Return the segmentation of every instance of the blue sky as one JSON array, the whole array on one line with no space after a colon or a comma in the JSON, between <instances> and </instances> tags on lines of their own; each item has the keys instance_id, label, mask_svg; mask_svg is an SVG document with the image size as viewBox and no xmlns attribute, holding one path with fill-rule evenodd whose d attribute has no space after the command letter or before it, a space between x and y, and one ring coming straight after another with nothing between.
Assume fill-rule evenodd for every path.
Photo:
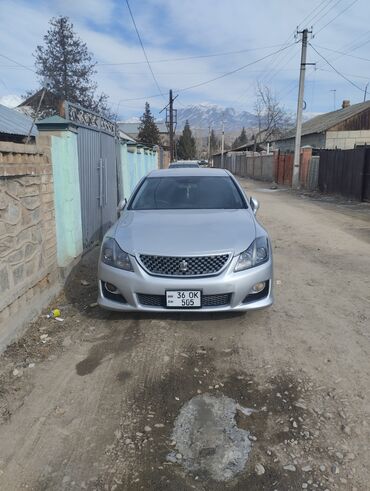
<instances>
[{"instance_id":1,"label":"blue sky","mask_svg":"<svg viewBox=\"0 0 370 491\"><path fill-rule=\"evenodd\" d=\"M365 87L370 78L370 29L367 22L370 17L370 2L363 0L264 0L258 1L242 0L131 0L130 4L153 70L162 91L166 97L170 87L178 94L178 107L204 102L253 112L257 81L269 86L287 109L294 112L296 103L300 57L300 44L294 44L295 27L312 27L316 37L310 41L316 48L350 83L340 76L309 46L308 61L317 65L308 67L305 98L307 115L333 110L335 96L337 108L343 99L350 99L352 103L363 101ZM121 120L141 115L146 97L156 115L165 103L165 97L148 97L159 93L147 65L124 0L0 0L0 14L3 23L0 32L0 53L32 69L33 61L32 54L47 30L50 17L61 14L69 16L78 34L88 45L98 63L97 81L100 89L109 95L113 110L118 110ZM0 103L12 101L29 89L38 88L34 73L0 56ZM266 56L264 60L214 82L183 91L187 87L207 81ZM285 46L290 46L280 53L268 56Z\"/></svg>"}]
</instances>

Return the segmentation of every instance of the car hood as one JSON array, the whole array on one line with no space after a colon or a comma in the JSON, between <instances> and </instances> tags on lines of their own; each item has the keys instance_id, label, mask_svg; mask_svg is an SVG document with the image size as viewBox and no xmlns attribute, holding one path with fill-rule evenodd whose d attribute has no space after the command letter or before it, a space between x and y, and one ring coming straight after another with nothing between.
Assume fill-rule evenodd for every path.
<instances>
[{"instance_id":1,"label":"car hood","mask_svg":"<svg viewBox=\"0 0 370 491\"><path fill-rule=\"evenodd\" d=\"M239 210L186 210L126 211L118 221L114 236L120 247L125 251L131 254L172 255L177 255L181 256L225 252L230 252L238 254L247 248L256 237L255 219L248 209Z\"/></svg>"}]
</instances>

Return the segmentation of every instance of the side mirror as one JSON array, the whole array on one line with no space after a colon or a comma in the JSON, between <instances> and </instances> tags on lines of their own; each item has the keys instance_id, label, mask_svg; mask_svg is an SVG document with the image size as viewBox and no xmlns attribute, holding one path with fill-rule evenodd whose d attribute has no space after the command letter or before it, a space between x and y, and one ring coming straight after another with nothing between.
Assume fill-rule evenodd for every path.
<instances>
[{"instance_id":1,"label":"side mirror","mask_svg":"<svg viewBox=\"0 0 370 491\"><path fill-rule=\"evenodd\" d=\"M259 204L258 200L252 197L250 199L250 205L254 214L255 216L258 210L260 205Z\"/></svg>"},{"instance_id":2,"label":"side mirror","mask_svg":"<svg viewBox=\"0 0 370 491\"><path fill-rule=\"evenodd\" d=\"M123 199L119 202L119 203L117 207L117 212L119 213L123 211L127 204L127 199L125 198Z\"/></svg>"}]
</instances>

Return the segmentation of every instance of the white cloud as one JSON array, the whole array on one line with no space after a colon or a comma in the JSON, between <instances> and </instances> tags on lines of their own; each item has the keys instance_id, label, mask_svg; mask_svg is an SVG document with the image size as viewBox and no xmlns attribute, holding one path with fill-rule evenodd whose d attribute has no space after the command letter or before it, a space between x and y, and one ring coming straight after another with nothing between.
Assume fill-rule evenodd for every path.
<instances>
[{"instance_id":1,"label":"white cloud","mask_svg":"<svg viewBox=\"0 0 370 491\"><path fill-rule=\"evenodd\" d=\"M22 98L17 95L13 94L8 94L10 95L5 95L0 97L0 104L6 106L10 108L13 108L17 106L22 102Z\"/></svg>"},{"instance_id":2,"label":"white cloud","mask_svg":"<svg viewBox=\"0 0 370 491\"><path fill-rule=\"evenodd\" d=\"M138 3L131 0L131 6L150 60L155 60L264 47L285 42L300 21L310 13L313 18L315 7L302 0L266 0L258 4L247 0L234 0L227 2L223 0L146 0ZM112 63L145 61L124 2L111 0L59 0L51 1L1 0L0 7L2 26L0 33L0 52L27 66L33 66L32 54L47 30L50 17L61 14L70 16L78 33L100 63ZM176 103L188 104L203 101L233 106L240 110L253 110L255 81L260 80L272 87L286 106L294 111L299 67L300 50L298 45L233 75L182 93ZM97 77L100 89L109 95L114 109L118 107L123 118L141 115L146 97L158 92L146 63L110 66L99 65ZM210 79L263 56L274 49L270 48L226 56L176 61L169 63L151 63L164 94L171 88L182 88ZM305 97L308 112L332 111L333 99L330 89L336 89L338 105L346 97L354 102L362 100L363 94L336 74L309 48L309 61L328 71L308 69ZM340 50L356 39L366 42L367 22L370 6L364 1L360 8L356 5L328 26L311 42L316 46L326 46ZM36 78L33 72L23 69L0 57L0 96L15 94L22 95L28 89L37 87ZM339 70L344 72L361 87L366 84L366 76L370 63L338 55L318 48ZM322 12L318 17L314 26L316 32L351 2L346 0L336 7ZM164 100L159 97L149 100L153 109L158 111L164 104ZM353 52L367 58L368 44ZM144 97L139 101L125 101L125 100Z\"/></svg>"}]
</instances>

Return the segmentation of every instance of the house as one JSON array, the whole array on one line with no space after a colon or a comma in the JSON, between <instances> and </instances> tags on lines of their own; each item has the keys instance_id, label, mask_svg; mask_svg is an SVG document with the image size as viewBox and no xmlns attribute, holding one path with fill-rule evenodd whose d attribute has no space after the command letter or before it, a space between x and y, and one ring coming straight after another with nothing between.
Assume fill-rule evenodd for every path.
<instances>
[{"instance_id":1,"label":"house","mask_svg":"<svg viewBox=\"0 0 370 491\"><path fill-rule=\"evenodd\" d=\"M6 141L18 143L23 143L31 130L30 136L34 138L38 133L36 126L33 126L33 122L31 118L15 110L2 105L0 105L0 141Z\"/></svg>"},{"instance_id":2,"label":"house","mask_svg":"<svg viewBox=\"0 0 370 491\"><path fill-rule=\"evenodd\" d=\"M48 90L40 89L35 93L22 102L17 108L17 110L33 118L37 111L37 118L41 119L57 114L63 117L65 116L64 105L64 99L54 94L52 91ZM40 105L40 101L42 101L41 108Z\"/></svg>"},{"instance_id":3,"label":"house","mask_svg":"<svg viewBox=\"0 0 370 491\"><path fill-rule=\"evenodd\" d=\"M301 146L309 146L319 149L351 149L357 146L370 145L370 101L356 104L350 106L350 101L343 101L342 108L338 110L316 116L302 124L302 131ZM284 136L279 139L272 142L274 147L282 151L294 151L295 135L295 129L293 129Z\"/></svg>"},{"instance_id":4,"label":"house","mask_svg":"<svg viewBox=\"0 0 370 491\"><path fill-rule=\"evenodd\" d=\"M135 123L117 122L119 129L135 140L138 138L140 122ZM169 134L168 129L165 122L155 122L159 130L161 142L163 148L168 149L169 147Z\"/></svg>"}]
</instances>

